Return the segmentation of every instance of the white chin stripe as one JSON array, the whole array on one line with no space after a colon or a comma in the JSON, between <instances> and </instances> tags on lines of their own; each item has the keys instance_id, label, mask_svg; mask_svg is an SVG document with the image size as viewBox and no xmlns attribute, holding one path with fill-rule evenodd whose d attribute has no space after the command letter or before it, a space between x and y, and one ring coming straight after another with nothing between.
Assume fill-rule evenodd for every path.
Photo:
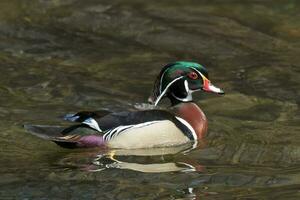
<instances>
[{"instance_id":1,"label":"white chin stripe","mask_svg":"<svg viewBox=\"0 0 300 200\"><path fill-rule=\"evenodd\" d=\"M188 81L186 80L184 81L184 85L187 95L185 98L182 98L178 97L173 93L170 94L176 99L183 102L188 102L193 100L192 95L192 93L195 91L190 90L188 85Z\"/></svg>"},{"instance_id":2,"label":"white chin stripe","mask_svg":"<svg viewBox=\"0 0 300 200\"><path fill-rule=\"evenodd\" d=\"M190 96L188 96L184 98L180 98L175 95L172 93L172 96L176 99L183 102L188 102L192 101L192 97Z\"/></svg>"}]
</instances>

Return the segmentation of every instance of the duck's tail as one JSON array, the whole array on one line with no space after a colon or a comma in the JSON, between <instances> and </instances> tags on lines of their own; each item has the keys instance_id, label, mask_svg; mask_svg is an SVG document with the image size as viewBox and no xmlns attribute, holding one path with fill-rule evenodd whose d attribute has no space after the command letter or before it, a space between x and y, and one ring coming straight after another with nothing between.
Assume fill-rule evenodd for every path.
<instances>
[{"instance_id":1,"label":"duck's tail","mask_svg":"<svg viewBox=\"0 0 300 200\"><path fill-rule=\"evenodd\" d=\"M33 135L34 135L40 138L48 140L55 140L55 139L63 136L63 134L62 133L65 128L61 126L57 126L43 125L26 125L28 124L22 126L26 129L24 130L26 130Z\"/></svg>"},{"instance_id":2,"label":"duck's tail","mask_svg":"<svg viewBox=\"0 0 300 200\"><path fill-rule=\"evenodd\" d=\"M87 128L84 127L78 128L80 126L73 126L66 128L62 126L37 125L24 125L24 128L31 134L43 139L55 142L57 144L62 147L66 148L70 148L93 147L97 147L102 146L104 145L104 141L102 135L97 135L94 130ZM84 128L85 133L83 136L82 134Z\"/></svg>"}]
</instances>

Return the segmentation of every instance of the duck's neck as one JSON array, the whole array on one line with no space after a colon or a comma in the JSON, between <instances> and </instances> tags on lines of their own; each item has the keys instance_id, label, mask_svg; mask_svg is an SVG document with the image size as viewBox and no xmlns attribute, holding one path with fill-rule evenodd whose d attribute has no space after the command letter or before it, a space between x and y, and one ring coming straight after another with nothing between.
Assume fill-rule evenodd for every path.
<instances>
[{"instance_id":1,"label":"duck's neck","mask_svg":"<svg viewBox=\"0 0 300 200\"><path fill-rule=\"evenodd\" d=\"M188 103L180 103L173 107L173 109L175 113L178 117L182 118L188 122L193 128L195 131L199 139L202 139L205 135L207 131L207 119L204 113L195 103L191 102L186 102Z\"/></svg>"}]
</instances>

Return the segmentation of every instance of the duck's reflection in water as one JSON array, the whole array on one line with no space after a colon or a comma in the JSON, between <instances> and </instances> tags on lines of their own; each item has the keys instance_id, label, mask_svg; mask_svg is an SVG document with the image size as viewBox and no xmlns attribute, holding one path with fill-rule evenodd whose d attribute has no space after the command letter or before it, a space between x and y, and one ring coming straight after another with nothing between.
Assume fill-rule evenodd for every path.
<instances>
[{"instance_id":1,"label":"duck's reflection in water","mask_svg":"<svg viewBox=\"0 0 300 200\"><path fill-rule=\"evenodd\" d=\"M119 149L109 150L105 153L97 154L92 161L92 164L84 167L83 169L91 172L95 172L100 171L111 168L132 170L141 172L150 173L172 172L179 171L183 172L200 171L204 171L205 167L188 158L188 156L184 156L184 154L187 154L191 151L196 148L195 143L189 143L184 145L168 147L160 148L138 149L133 149L129 150L125 149Z\"/></svg>"}]
</instances>

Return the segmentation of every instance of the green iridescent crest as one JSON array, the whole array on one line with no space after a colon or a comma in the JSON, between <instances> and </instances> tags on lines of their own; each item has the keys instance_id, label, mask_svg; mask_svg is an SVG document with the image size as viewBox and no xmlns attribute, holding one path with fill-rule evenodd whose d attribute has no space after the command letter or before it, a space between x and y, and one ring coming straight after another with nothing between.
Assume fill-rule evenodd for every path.
<instances>
[{"instance_id":1,"label":"green iridescent crest","mask_svg":"<svg viewBox=\"0 0 300 200\"><path fill-rule=\"evenodd\" d=\"M173 65L172 66L167 68L163 74L163 77L161 77L161 81L160 86L161 86L160 91L161 92L165 89L170 82L179 77L184 77L188 75L190 74L188 73L195 72L199 77L198 71L208 78L207 75L207 70L201 65L197 63L192 62L180 61L182 62L177 62Z\"/></svg>"},{"instance_id":2,"label":"green iridescent crest","mask_svg":"<svg viewBox=\"0 0 300 200\"><path fill-rule=\"evenodd\" d=\"M200 90L203 84L202 76L208 78L208 74L206 69L201 65L197 63L191 62L181 61L171 63L165 66L161 71L155 82L152 95L150 99L151 103L156 105L162 98L166 96L170 93L174 96L182 99L187 101L191 100L191 94L187 94L193 91ZM176 90L172 90L172 87L176 87Z\"/></svg>"}]
</instances>

